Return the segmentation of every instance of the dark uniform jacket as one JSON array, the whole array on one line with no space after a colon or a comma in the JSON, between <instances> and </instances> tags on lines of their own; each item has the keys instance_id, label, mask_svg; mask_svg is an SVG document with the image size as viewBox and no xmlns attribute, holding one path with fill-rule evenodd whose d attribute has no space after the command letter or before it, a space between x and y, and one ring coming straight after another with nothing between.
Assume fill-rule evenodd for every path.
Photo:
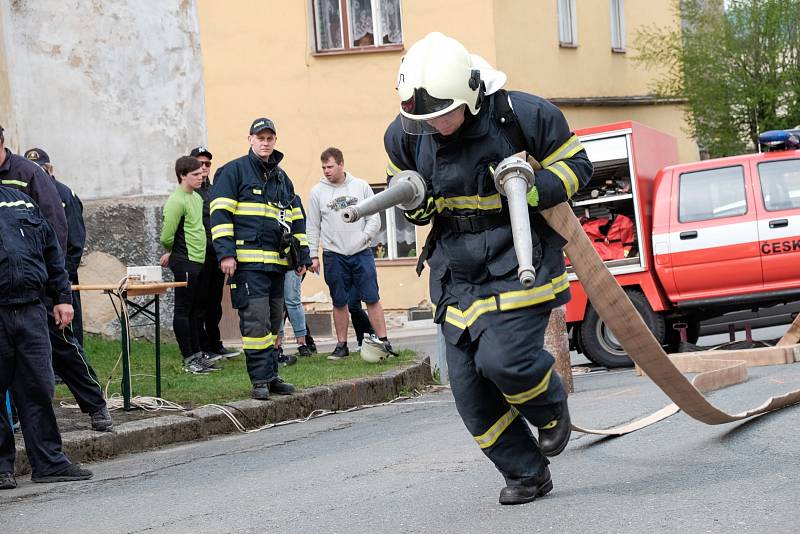
<instances>
[{"instance_id":1,"label":"dark uniform jacket","mask_svg":"<svg viewBox=\"0 0 800 534\"><path fill-rule=\"evenodd\" d=\"M429 135L407 138L398 117L388 128L384 140L390 162L386 172L391 176L403 169L417 170L427 180L428 196L424 207L406 213L406 218L416 224L425 224L434 219L433 249L428 261L430 269L430 293L435 308L435 321L443 325L444 335L453 343L467 330L473 340L503 311L532 307L551 309L569 300L569 286L562 249L565 241L548 227L537 210L551 207L570 198L591 177L592 166L577 137L571 133L562 113L546 100L526 93L508 92L512 106L528 146L512 146L511 138L494 115L495 95L487 96L476 117L468 114L463 126L452 136ZM536 276L534 288L524 289L517 277L518 263L514 249L510 224L501 215L508 210L507 201L497 191L493 181L493 169L502 159L526 149L545 168L534 173L538 205L530 209ZM493 227L478 231L456 231L442 225L437 229L436 218L488 216L500 221Z\"/></svg>"},{"instance_id":2,"label":"dark uniform jacket","mask_svg":"<svg viewBox=\"0 0 800 534\"><path fill-rule=\"evenodd\" d=\"M71 277L77 273L80 264L86 241L86 234L85 225L83 217L83 207L80 198L67 186L61 182L53 178L54 183L60 197L65 214L68 228L67 243L65 254L65 261L67 270Z\"/></svg>"},{"instance_id":3,"label":"dark uniform jacket","mask_svg":"<svg viewBox=\"0 0 800 534\"><path fill-rule=\"evenodd\" d=\"M207 242L207 256L209 252L214 252L211 231L210 204L212 197L212 185L209 180L204 180L200 188L196 192L201 196L203 200L202 220L206 232Z\"/></svg>"},{"instance_id":4,"label":"dark uniform jacket","mask_svg":"<svg viewBox=\"0 0 800 534\"><path fill-rule=\"evenodd\" d=\"M6 160L0 168L0 184L20 190L31 198L38 206L42 214L54 229L59 244L62 250L66 250L68 229L64 210L61 205L61 200L51 177L35 163L13 153L6 148Z\"/></svg>"},{"instance_id":5,"label":"dark uniform jacket","mask_svg":"<svg viewBox=\"0 0 800 534\"><path fill-rule=\"evenodd\" d=\"M16 190L6 187L0 186L0 277L0 305L14 305L31 303L41 299L44 293L57 304L72 303L72 295L64 260L54 232L30 197Z\"/></svg>"},{"instance_id":6,"label":"dark uniform jacket","mask_svg":"<svg viewBox=\"0 0 800 534\"><path fill-rule=\"evenodd\" d=\"M288 261L285 256L285 248L281 245L284 232L291 232L300 242L299 263L303 265L311 264L300 198L296 195L291 181L279 164L283 157L282 152L274 151L270 156L268 162L264 162L251 151L247 155L231 161L219 168L215 175L210 206L212 240L218 260L231 256L237 259L237 270L257 270L269 272L285 272L288 268Z\"/></svg>"}]
</instances>

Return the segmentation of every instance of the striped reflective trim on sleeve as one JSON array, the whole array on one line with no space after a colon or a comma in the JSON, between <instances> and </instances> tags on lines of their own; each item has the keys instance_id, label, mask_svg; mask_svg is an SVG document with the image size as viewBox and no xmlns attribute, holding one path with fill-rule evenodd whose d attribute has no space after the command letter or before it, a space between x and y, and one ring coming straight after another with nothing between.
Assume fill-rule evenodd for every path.
<instances>
[{"instance_id":1,"label":"striped reflective trim on sleeve","mask_svg":"<svg viewBox=\"0 0 800 534\"><path fill-rule=\"evenodd\" d=\"M542 167L547 167L558 161L567 159L584 149L577 136L573 134L568 140L553 152L542 160L541 163Z\"/></svg>"},{"instance_id":2,"label":"striped reflective trim on sleeve","mask_svg":"<svg viewBox=\"0 0 800 534\"><path fill-rule=\"evenodd\" d=\"M471 196L443 197L439 197L435 199L435 203L437 211L441 212L445 209L456 210L498 210L502 208L501 197L499 193L485 197L477 195Z\"/></svg>"},{"instance_id":3,"label":"striped reflective trim on sleeve","mask_svg":"<svg viewBox=\"0 0 800 534\"><path fill-rule=\"evenodd\" d=\"M295 233L293 236L299 240L301 246L308 246L308 242L307 235L304 233Z\"/></svg>"},{"instance_id":4,"label":"striped reflective trim on sleeve","mask_svg":"<svg viewBox=\"0 0 800 534\"><path fill-rule=\"evenodd\" d=\"M395 175L396 173L401 172L401 169L397 166L390 160L389 159L386 169L386 174L391 177Z\"/></svg>"},{"instance_id":5,"label":"striped reflective trim on sleeve","mask_svg":"<svg viewBox=\"0 0 800 534\"><path fill-rule=\"evenodd\" d=\"M566 192L567 198L571 198L578 189L579 187L579 182L577 176L565 161L559 161L548 167L546 169L557 175L563 184Z\"/></svg>"},{"instance_id":6,"label":"striped reflective trim on sleeve","mask_svg":"<svg viewBox=\"0 0 800 534\"><path fill-rule=\"evenodd\" d=\"M551 282L529 289L505 292L499 295L499 310L505 311L527 307L551 300L555 299L557 294L561 293L569 288L569 280L566 271L559 276L551 280Z\"/></svg>"},{"instance_id":7,"label":"striped reflective trim on sleeve","mask_svg":"<svg viewBox=\"0 0 800 534\"><path fill-rule=\"evenodd\" d=\"M273 346L273 337L271 333L265 336L261 337L242 337L242 345L243 349L248 350L262 350Z\"/></svg>"},{"instance_id":8,"label":"striped reflective trim on sleeve","mask_svg":"<svg viewBox=\"0 0 800 534\"><path fill-rule=\"evenodd\" d=\"M531 400L542 394L548 389L552 371L552 366L545 374L541 381L537 385L530 389L514 395L503 394L507 402L511 404L522 404Z\"/></svg>"},{"instance_id":9,"label":"striped reflective trim on sleeve","mask_svg":"<svg viewBox=\"0 0 800 534\"><path fill-rule=\"evenodd\" d=\"M236 211L238 202L233 199L222 197L214 199L210 202L210 212L212 213L219 209L223 209L233 213Z\"/></svg>"},{"instance_id":10,"label":"striped reflective trim on sleeve","mask_svg":"<svg viewBox=\"0 0 800 534\"><path fill-rule=\"evenodd\" d=\"M258 250L259 249L236 249L236 258L238 262L245 263L259 263L280 265L284 266L288 266L288 259L280 257L278 252Z\"/></svg>"},{"instance_id":11,"label":"striped reflective trim on sleeve","mask_svg":"<svg viewBox=\"0 0 800 534\"><path fill-rule=\"evenodd\" d=\"M226 224L220 224L212 227L211 231L212 239L213 240L223 237L234 237L234 225L230 223Z\"/></svg>"},{"instance_id":12,"label":"striped reflective trim on sleeve","mask_svg":"<svg viewBox=\"0 0 800 534\"><path fill-rule=\"evenodd\" d=\"M303 218L302 210L298 207L291 209L291 213L287 209L286 218L287 221L293 221L302 220Z\"/></svg>"},{"instance_id":13,"label":"striped reflective trim on sleeve","mask_svg":"<svg viewBox=\"0 0 800 534\"><path fill-rule=\"evenodd\" d=\"M514 420L518 415L518 411L512 407L484 433L478 436L473 437L482 450L492 446L499 438L506 429Z\"/></svg>"},{"instance_id":14,"label":"striped reflective trim on sleeve","mask_svg":"<svg viewBox=\"0 0 800 534\"><path fill-rule=\"evenodd\" d=\"M30 185L26 182L17 180L0 180L0 184L4 185L13 186L17 186L25 188L26 188Z\"/></svg>"},{"instance_id":15,"label":"striped reflective trim on sleeve","mask_svg":"<svg viewBox=\"0 0 800 534\"><path fill-rule=\"evenodd\" d=\"M18 201L8 202L0 202L0 207L12 207L25 206L28 208L33 208L34 206L35 205L31 203L24 200L16 200Z\"/></svg>"}]
</instances>

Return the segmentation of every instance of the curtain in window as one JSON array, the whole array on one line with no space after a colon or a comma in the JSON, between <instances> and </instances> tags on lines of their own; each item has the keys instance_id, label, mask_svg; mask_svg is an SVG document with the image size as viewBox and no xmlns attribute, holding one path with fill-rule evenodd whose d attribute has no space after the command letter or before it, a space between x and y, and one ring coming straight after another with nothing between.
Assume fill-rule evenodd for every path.
<instances>
[{"instance_id":1,"label":"curtain in window","mask_svg":"<svg viewBox=\"0 0 800 534\"><path fill-rule=\"evenodd\" d=\"M338 0L315 0L317 17L317 41L319 50L324 50L342 48L341 29L341 20L340 5Z\"/></svg>"},{"instance_id":2,"label":"curtain in window","mask_svg":"<svg viewBox=\"0 0 800 534\"><path fill-rule=\"evenodd\" d=\"M401 15L400 0L380 0L381 30L381 40L382 44L398 44L402 43Z\"/></svg>"}]
</instances>

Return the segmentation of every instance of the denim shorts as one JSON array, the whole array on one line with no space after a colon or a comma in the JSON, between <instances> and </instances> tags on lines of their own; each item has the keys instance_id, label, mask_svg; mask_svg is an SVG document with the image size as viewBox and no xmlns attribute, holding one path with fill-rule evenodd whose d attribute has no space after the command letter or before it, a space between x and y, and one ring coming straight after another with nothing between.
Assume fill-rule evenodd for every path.
<instances>
[{"instance_id":1,"label":"denim shorts","mask_svg":"<svg viewBox=\"0 0 800 534\"><path fill-rule=\"evenodd\" d=\"M329 288L334 307L343 307L348 305L348 298L351 287L355 286L360 296L360 300L368 304L372 304L379 301L376 266L371 249L366 249L359 253L347 256L323 250L324 279Z\"/></svg>"}]
</instances>

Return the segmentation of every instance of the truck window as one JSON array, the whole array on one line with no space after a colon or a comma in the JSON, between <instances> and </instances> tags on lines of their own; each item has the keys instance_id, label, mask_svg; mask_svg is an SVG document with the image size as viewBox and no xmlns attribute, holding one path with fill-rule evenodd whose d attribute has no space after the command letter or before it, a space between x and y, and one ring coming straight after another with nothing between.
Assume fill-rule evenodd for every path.
<instances>
[{"instance_id":1,"label":"truck window","mask_svg":"<svg viewBox=\"0 0 800 534\"><path fill-rule=\"evenodd\" d=\"M758 169L764 206L767 211L774 211L788 209L800 208L800 160L783 160L758 164Z\"/></svg>"},{"instance_id":2,"label":"truck window","mask_svg":"<svg viewBox=\"0 0 800 534\"><path fill-rule=\"evenodd\" d=\"M745 190L744 169L740 166L736 166L684 173L680 175L679 188L679 221L683 223L715 219L719 218L742 215L747 212Z\"/></svg>"}]
</instances>

